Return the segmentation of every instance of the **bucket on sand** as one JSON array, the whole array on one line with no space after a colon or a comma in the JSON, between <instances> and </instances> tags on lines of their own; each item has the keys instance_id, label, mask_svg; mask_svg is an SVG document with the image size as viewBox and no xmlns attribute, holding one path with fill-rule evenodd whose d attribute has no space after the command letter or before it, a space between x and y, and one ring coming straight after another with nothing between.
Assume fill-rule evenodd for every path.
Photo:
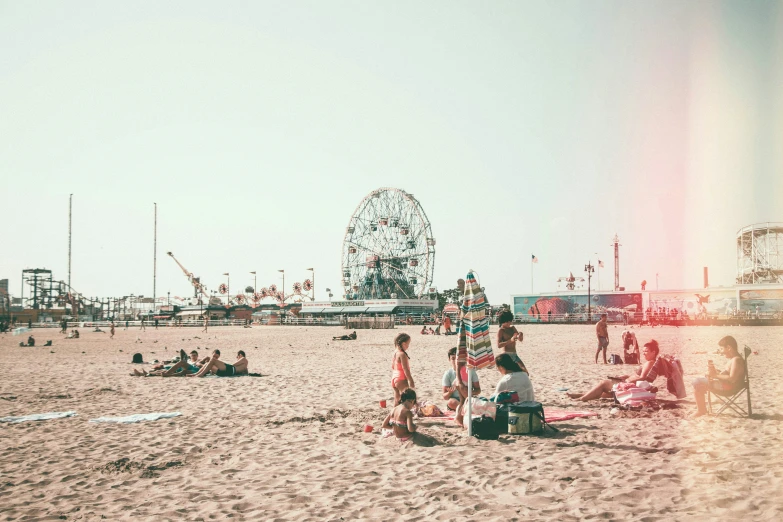
<instances>
[{"instance_id":1,"label":"bucket on sand","mask_svg":"<svg viewBox=\"0 0 783 522\"><path fill-rule=\"evenodd\" d=\"M387 406L387 401L385 400L380 400L379 402L380 408L386 408Z\"/></svg>"},{"instance_id":2,"label":"bucket on sand","mask_svg":"<svg viewBox=\"0 0 783 522\"><path fill-rule=\"evenodd\" d=\"M364 426L363 431L366 433L371 433L373 430L373 426L372 426L368 424Z\"/></svg>"}]
</instances>

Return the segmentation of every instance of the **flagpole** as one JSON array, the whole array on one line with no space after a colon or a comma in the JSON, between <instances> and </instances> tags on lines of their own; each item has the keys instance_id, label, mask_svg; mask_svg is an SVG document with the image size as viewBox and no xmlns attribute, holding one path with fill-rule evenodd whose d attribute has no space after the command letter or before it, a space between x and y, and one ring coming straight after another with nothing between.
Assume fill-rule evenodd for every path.
<instances>
[{"instance_id":1,"label":"flagpole","mask_svg":"<svg viewBox=\"0 0 783 522\"><path fill-rule=\"evenodd\" d=\"M535 293L534 292L534 288L533 269L533 259L531 255L531 262L530 260L531 268L531 294Z\"/></svg>"}]
</instances>

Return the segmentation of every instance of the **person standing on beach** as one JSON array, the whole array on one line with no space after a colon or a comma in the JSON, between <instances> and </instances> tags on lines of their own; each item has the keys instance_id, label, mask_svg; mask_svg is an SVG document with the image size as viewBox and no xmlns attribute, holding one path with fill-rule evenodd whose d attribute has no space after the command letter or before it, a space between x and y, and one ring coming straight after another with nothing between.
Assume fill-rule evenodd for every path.
<instances>
[{"instance_id":1,"label":"person standing on beach","mask_svg":"<svg viewBox=\"0 0 783 522\"><path fill-rule=\"evenodd\" d=\"M113 338L115 334L115 325L113 321L112 320L110 327L110 339L114 339Z\"/></svg>"},{"instance_id":2,"label":"person standing on beach","mask_svg":"<svg viewBox=\"0 0 783 522\"><path fill-rule=\"evenodd\" d=\"M392 376L391 383L394 394L394 406L399 404L402 392L408 388L416 388L411 373L409 363L410 356L406 353L410 345L411 339L410 335L403 333L399 333L394 340L395 347L395 351L392 362Z\"/></svg>"},{"instance_id":3,"label":"person standing on beach","mask_svg":"<svg viewBox=\"0 0 783 522\"><path fill-rule=\"evenodd\" d=\"M202 331L202 333L207 333L208 331L209 318L205 314L204 319L204 327Z\"/></svg>"},{"instance_id":4,"label":"person standing on beach","mask_svg":"<svg viewBox=\"0 0 783 522\"><path fill-rule=\"evenodd\" d=\"M125 322L125 330L128 330L129 326L129 322L127 319Z\"/></svg>"},{"instance_id":5,"label":"person standing on beach","mask_svg":"<svg viewBox=\"0 0 783 522\"><path fill-rule=\"evenodd\" d=\"M607 350L609 343L607 324L607 313L602 313L600 319L596 325L596 334L598 342L598 347L595 356L595 363L598 364L598 357L603 349L603 358L604 364L608 364L606 356Z\"/></svg>"},{"instance_id":6,"label":"person standing on beach","mask_svg":"<svg viewBox=\"0 0 783 522\"><path fill-rule=\"evenodd\" d=\"M500 315L498 319L500 326L497 335L497 345L504 353L508 354L511 358L519 367L522 372L529 373L516 351L516 345L517 341L522 342L523 338L523 334L516 329L512 324L514 317L512 312L508 310L504 310Z\"/></svg>"},{"instance_id":7,"label":"person standing on beach","mask_svg":"<svg viewBox=\"0 0 783 522\"><path fill-rule=\"evenodd\" d=\"M140 329L146 331L145 319L144 316L141 316L141 320Z\"/></svg>"}]
</instances>

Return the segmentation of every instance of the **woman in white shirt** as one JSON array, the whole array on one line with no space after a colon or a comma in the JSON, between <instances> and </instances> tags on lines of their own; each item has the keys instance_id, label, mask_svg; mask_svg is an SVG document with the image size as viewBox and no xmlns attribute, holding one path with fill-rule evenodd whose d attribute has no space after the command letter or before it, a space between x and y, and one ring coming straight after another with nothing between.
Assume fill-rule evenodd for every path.
<instances>
[{"instance_id":1,"label":"woman in white shirt","mask_svg":"<svg viewBox=\"0 0 783 522\"><path fill-rule=\"evenodd\" d=\"M528 374L522 371L519 366L507 352L499 355L495 361L498 370L502 376L496 387L494 395L495 396L504 391L514 391L518 393L519 397L519 401L533 401L535 400L533 387Z\"/></svg>"}]
</instances>

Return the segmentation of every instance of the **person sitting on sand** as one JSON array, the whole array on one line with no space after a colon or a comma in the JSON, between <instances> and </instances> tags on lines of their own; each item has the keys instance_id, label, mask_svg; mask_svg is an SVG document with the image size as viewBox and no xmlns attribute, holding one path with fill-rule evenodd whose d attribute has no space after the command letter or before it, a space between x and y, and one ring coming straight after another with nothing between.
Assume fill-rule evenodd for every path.
<instances>
[{"instance_id":1,"label":"person sitting on sand","mask_svg":"<svg viewBox=\"0 0 783 522\"><path fill-rule=\"evenodd\" d=\"M35 346L35 340L32 334L28 338L27 342L27 346L31 347Z\"/></svg>"},{"instance_id":2,"label":"person sitting on sand","mask_svg":"<svg viewBox=\"0 0 783 522\"><path fill-rule=\"evenodd\" d=\"M336 336L331 339L335 340L344 340L348 341L357 339L357 335L355 330L352 333L348 335Z\"/></svg>"},{"instance_id":3,"label":"person sitting on sand","mask_svg":"<svg viewBox=\"0 0 783 522\"><path fill-rule=\"evenodd\" d=\"M694 393L697 405L697 411L692 417L697 417L707 414L705 395L709 391L713 391L721 395L731 396L741 390L745 382L745 364L738 350L737 342L733 336L725 336L718 343L722 350L723 355L729 360L728 367L724 372L718 373L713 364L709 364L707 376L702 378L698 378L693 381Z\"/></svg>"},{"instance_id":4,"label":"person sitting on sand","mask_svg":"<svg viewBox=\"0 0 783 522\"><path fill-rule=\"evenodd\" d=\"M644 344L642 354L645 361L643 365L637 369L635 374L628 376L615 377L601 381L592 389L585 394L575 393L567 393L570 398L582 401L588 401L603 398L612 398L612 391L613 387L616 382L629 382L646 381L651 383L660 375L666 376L667 370L665 361L659 357L659 346L656 340L652 340Z\"/></svg>"},{"instance_id":5,"label":"person sitting on sand","mask_svg":"<svg viewBox=\"0 0 783 522\"><path fill-rule=\"evenodd\" d=\"M520 369L519 365L509 353L503 353L498 356L495 361L496 366L502 377L497 384L493 397L497 397L501 392L508 391L512 391L517 392L520 401L535 401L534 389L528 374Z\"/></svg>"},{"instance_id":6,"label":"person sitting on sand","mask_svg":"<svg viewBox=\"0 0 783 522\"><path fill-rule=\"evenodd\" d=\"M416 431L416 427L413 421L413 416L412 409L415 407L417 398L414 390L410 388L405 388L400 395L399 402L386 417L383 422L382 428L392 430L396 438L401 442L406 442L412 440Z\"/></svg>"},{"instance_id":7,"label":"person sitting on sand","mask_svg":"<svg viewBox=\"0 0 783 522\"><path fill-rule=\"evenodd\" d=\"M500 325L497 335L497 345L503 352L509 355L512 359L520 368L523 372L528 373L527 369L522 361L519 357L516 351L516 345L517 341L522 342L523 338L523 334L516 329L512 324L514 317L512 312L505 310L500 315L498 321Z\"/></svg>"},{"instance_id":8,"label":"person sitting on sand","mask_svg":"<svg viewBox=\"0 0 783 522\"><path fill-rule=\"evenodd\" d=\"M420 332L421 335L429 335L429 332L426 326L423 326Z\"/></svg>"},{"instance_id":9,"label":"person sitting on sand","mask_svg":"<svg viewBox=\"0 0 783 522\"><path fill-rule=\"evenodd\" d=\"M216 349L210 358L196 374L188 376L195 377L203 377L212 372L219 377L227 377L246 374L248 373L248 363L244 351L240 350L237 355L237 359L233 365L219 361L220 351Z\"/></svg>"},{"instance_id":10,"label":"person sitting on sand","mask_svg":"<svg viewBox=\"0 0 783 522\"><path fill-rule=\"evenodd\" d=\"M104 331L100 329L100 327L96 325L93 331L93 332L104 333L105 333Z\"/></svg>"},{"instance_id":11,"label":"person sitting on sand","mask_svg":"<svg viewBox=\"0 0 783 522\"><path fill-rule=\"evenodd\" d=\"M392 362L392 376L391 383L394 394L394 402L395 406L399 404L402 392L408 388L414 388L415 386L411 373L409 363L410 356L406 353L410 345L411 339L410 335L405 333L401 333L396 336L394 343L395 347L395 351Z\"/></svg>"},{"instance_id":12,"label":"person sitting on sand","mask_svg":"<svg viewBox=\"0 0 783 522\"><path fill-rule=\"evenodd\" d=\"M443 393L443 399L447 401L447 410L457 411L460 406L464 403L468 393L467 384L459 385L460 381L456 378L457 364L457 348L453 347L448 352L448 357L451 368L445 371L442 379ZM474 369L470 369L470 374L472 382L472 391L473 395L479 395L481 391L478 375ZM462 383L467 383L467 370L465 366L461 366L460 370L462 374Z\"/></svg>"}]
</instances>

